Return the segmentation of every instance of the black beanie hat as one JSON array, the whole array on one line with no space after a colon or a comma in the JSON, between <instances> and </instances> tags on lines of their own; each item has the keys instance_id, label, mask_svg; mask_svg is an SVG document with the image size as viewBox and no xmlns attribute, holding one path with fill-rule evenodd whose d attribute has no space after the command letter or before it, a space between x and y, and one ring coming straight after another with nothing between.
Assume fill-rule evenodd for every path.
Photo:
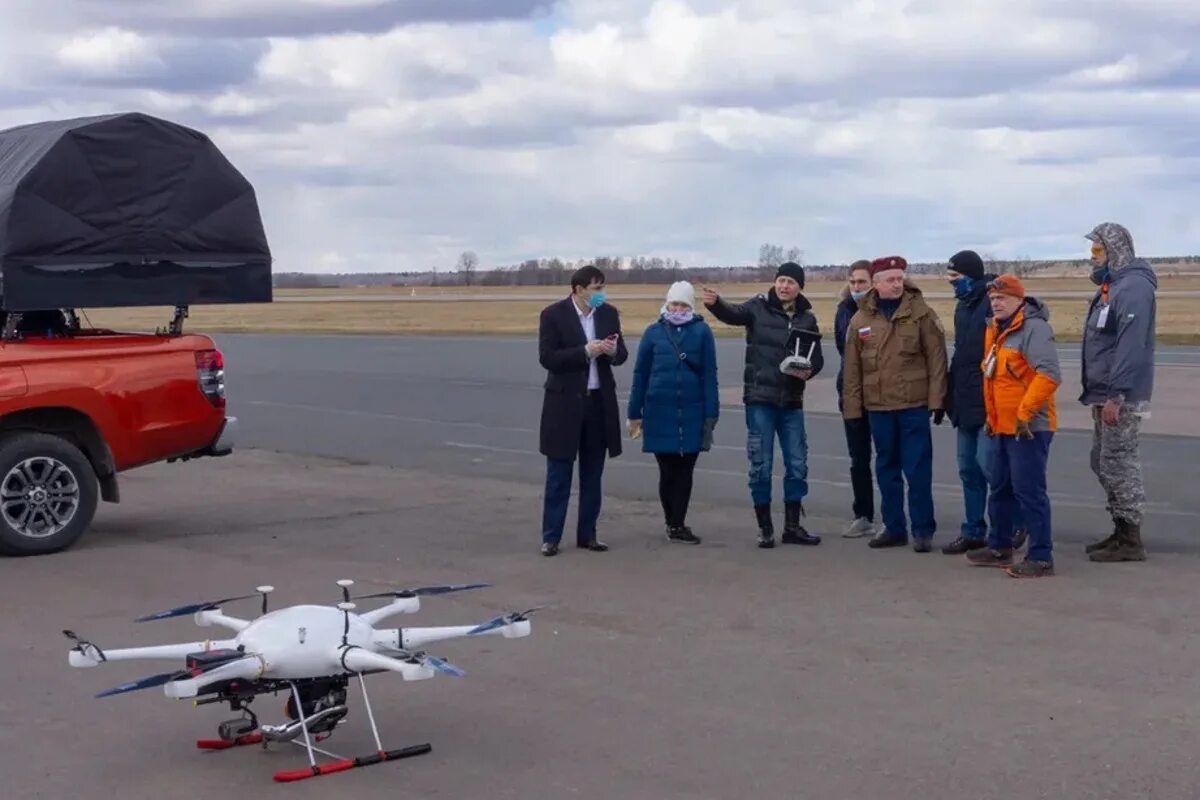
<instances>
[{"instance_id":1,"label":"black beanie hat","mask_svg":"<svg viewBox=\"0 0 1200 800\"><path fill-rule=\"evenodd\" d=\"M803 268L799 264L789 261L780 265L777 270L775 277L785 276L791 278L797 282L802 290L805 284L805 277Z\"/></svg>"},{"instance_id":2,"label":"black beanie hat","mask_svg":"<svg viewBox=\"0 0 1200 800\"><path fill-rule=\"evenodd\" d=\"M976 280L982 279L984 275L984 265L982 259L974 250L964 250L957 253L949 259L950 267L960 274Z\"/></svg>"}]
</instances>

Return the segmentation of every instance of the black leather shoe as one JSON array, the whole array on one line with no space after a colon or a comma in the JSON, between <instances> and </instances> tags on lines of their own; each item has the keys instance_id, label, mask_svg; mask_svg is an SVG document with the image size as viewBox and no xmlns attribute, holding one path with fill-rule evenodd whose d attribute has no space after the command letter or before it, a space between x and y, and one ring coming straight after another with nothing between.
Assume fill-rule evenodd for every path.
<instances>
[{"instance_id":1,"label":"black leather shoe","mask_svg":"<svg viewBox=\"0 0 1200 800\"><path fill-rule=\"evenodd\" d=\"M885 530L869 540L868 547L874 549L901 547L907 545L908 541L907 535L899 534L894 534Z\"/></svg>"},{"instance_id":2,"label":"black leather shoe","mask_svg":"<svg viewBox=\"0 0 1200 800\"><path fill-rule=\"evenodd\" d=\"M542 556L551 557L557 555L558 551L558 545L554 543L543 543L541 550Z\"/></svg>"},{"instance_id":3,"label":"black leather shoe","mask_svg":"<svg viewBox=\"0 0 1200 800\"><path fill-rule=\"evenodd\" d=\"M609 549L608 545L598 540L593 540L579 545L579 547L588 550L595 552L604 552Z\"/></svg>"},{"instance_id":4,"label":"black leather shoe","mask_svg":"<svg viewBox=\"0 0 1200 800\"><path fill-rule=\"evenodd\" d=\"M941 553L949 555L961 555L973 550L979 549L986 546L986 539L965 538L960 536L947 545L942 548Z\"/></svg>"}]
</instances>

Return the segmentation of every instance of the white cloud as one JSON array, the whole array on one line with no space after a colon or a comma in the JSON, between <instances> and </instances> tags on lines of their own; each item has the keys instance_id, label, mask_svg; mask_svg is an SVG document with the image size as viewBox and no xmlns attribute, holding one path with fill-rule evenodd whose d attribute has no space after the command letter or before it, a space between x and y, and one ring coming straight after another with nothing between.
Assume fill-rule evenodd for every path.
<instances>
[{"instance_id":1,"label":"white cloud","mask_svg":"<svg viewBox=\"0 0 1200 800\"><path fill-rule=\"evenodd\" d=\"M57 56L60 63L71 70L93 75L117 75L161 63L153 43L137 32L114 27L72 36L57 49Z\"/></svg>"},{"instance_id":2,"label":"white cloud","mask_svg":"<svg viewBox=\"0 0 1200 800\"><path fill-rule=\"evenodd\" d=\"M817 263L895 251L932 260L976 244L1000 255L1078 255L1082 233L1101 219L1125 220L1148 253L1194 250L1187 191L1200 172L1200 59L1192 44L1200 28L1191 0L1007 0L740 0L563 0L548 25L518 16L538 2L509 3L509 19L491 19L488 5L380 0L202 0L190 6L119 0L44 0L56 13L25 13L19 33L0 32L0 125L135 106L205 129L256 184L281 269L380 269L448 267L463 248L476 249L486 266L531 257L650 253L715 264L752 261L761 241L796 242ZM62 74L45 74L26 65L44 44L58 54ZM226 51L243 60L180 56L230 47L231 36L248 42ZM119 27L103 15L137 5L148 21L126 12ZM398 25L402 6L421 22Z\"/></svg>"}]
</instances>

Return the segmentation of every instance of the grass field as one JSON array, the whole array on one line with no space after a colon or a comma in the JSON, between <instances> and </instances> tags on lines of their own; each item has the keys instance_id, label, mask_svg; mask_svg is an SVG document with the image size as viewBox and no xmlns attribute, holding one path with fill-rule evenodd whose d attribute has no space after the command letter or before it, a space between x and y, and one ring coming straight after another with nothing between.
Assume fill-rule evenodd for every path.
<instances>
[{"instance_id":1,"label":"grass field","mask_svg":"<svg viewBox=\"0 0 1200 800\"><path fill-rule=\"evenodd\" d=\"M192 307L185 329L210 333L228 332L384 334L480 334L527 335L536 333L538 314L547 303L566 294L558 287L420 287L418 297L436 292L452 302L410 302L411 288L388 287L365 289L279 290L275 295L282 301L269 304ZM1158 303L1158 339L1165 343L1200 343L1200 296L1172 296L1172 292L1200 292L1200 275L1161 279ZM610 287L611 301L620 309L626 335L637 335L656 318L662 300L647 298L665 294L665 286L621 285ZM93 326L127 330L152 330L167 323L169 308L88 309L83 323ZM1053 325L1060 341L1077 341L1087 303L1086 296L1047 298ZM841 283L812 281L806 288L824 330L831 329ZM929 301L951 333L954 303L943 280L924 278L918 284L932 297ZM1093 288L1086 279L1032 278L1026 284L1032 294L1051 292L1088 292ZM766 286L730 284L713 286L730 300L745 299ZM712 320L717 336L741 336L741 331ZM358 299L317 300L323 296ZM504 299L511 294L535 299ZM313 302L294 302L283 298L302 298Z\"/></svg>"}]
</instances>

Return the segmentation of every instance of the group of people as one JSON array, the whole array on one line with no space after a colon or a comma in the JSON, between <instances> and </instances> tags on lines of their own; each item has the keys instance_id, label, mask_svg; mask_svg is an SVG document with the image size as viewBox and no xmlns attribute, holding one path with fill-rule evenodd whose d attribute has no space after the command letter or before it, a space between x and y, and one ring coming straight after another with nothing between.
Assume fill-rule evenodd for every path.
<instances>
[{"instance_id":1,"label":"group of people","mask_svg":"<svg viewBox=\"0 0 1200 800\"><path fill-rule=\"evenodd\" d=\"M1063 379L1049 310L1014 274L989 275L979 254L965 249L949 258L944 275L956 297L952 353L948 353L945 327L898 255L852 263L834 319L834 340L840 359L836 387L849 458L853 501L845 538L869 537L870 548L911 547L928 554L937 527L932 488L932 426L948 421L955 428L964 517L957 536L941 550L979 566L1003 567L1012 577L1040 577L1054 574L1051 502L1046 488L1049 454L1058 423L1056 396ZM1112 529L1085 547L1092 562L1144 561L1141 529L1145 497L1138 452L1139 421L1148 414L1153 386L1157 279L1148 262L1137 257L1127 228L1106 222L1087 234L1095 293L1089 302L1082 334L1080 402L1091 409L1093 424L1091 466L1106 494ZM559 553L576 460L580 466L576 546L603 553L609 547L596 536L604 463L622 452L620 414L613 369L629 360L617 310L605 301L605 274L589 265L572 276L570 296L543 309L539 326L539 359L547 371L540 437L547 464L541 552L549 557ZM806 384L824 370L823 334L805 289L804 268L792 261L779 266L771 289L738 305L703 287L699 301L717 321L745 329L743 396L750 491L761 548L775 547L772 482L776 437L784 460L782 544L819 545L822 539L804 528L808 468L804 402ZM689 282L672 284L658 316L640 336L626 412L627 431L659 464L659 493L668 540L692 545L702 541L686 523L698 455L710 449L720 414L715 339ZM875 488L879 493L880 524L876 522ZM1014 556L1028 543L1023 560Z\"/></svg>"}]
</instances>

